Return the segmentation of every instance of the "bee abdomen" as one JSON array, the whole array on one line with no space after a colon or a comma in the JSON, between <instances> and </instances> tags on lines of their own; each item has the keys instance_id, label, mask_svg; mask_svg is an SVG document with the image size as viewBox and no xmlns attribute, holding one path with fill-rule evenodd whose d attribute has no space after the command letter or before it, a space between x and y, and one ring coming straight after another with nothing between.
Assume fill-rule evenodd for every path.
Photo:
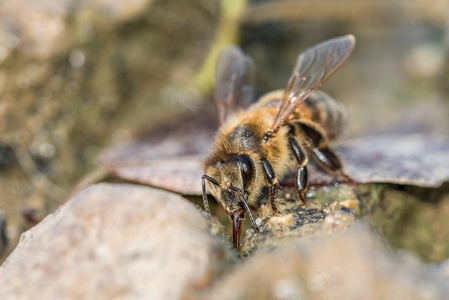
<instances>
[{"instance_id":1,"label":"bee abdomen","mask_svg":"<svg viewBox=\"0 0 449 300\"><path fill-rule=\"evenodd\" d=\"M345 106L323 92L316 91L307 98L304 102L300 104L297 110L302 118L306 118L321 125L330 139L334 138L340 134L347 122L347 111Z\"/></svg>"}]
</instances>

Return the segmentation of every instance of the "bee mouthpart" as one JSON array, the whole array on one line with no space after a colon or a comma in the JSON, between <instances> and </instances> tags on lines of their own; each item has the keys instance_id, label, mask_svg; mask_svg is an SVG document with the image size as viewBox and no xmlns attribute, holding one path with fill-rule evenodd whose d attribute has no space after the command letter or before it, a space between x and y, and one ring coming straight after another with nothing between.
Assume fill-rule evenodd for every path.
<instances>
[{"instance_id":1,"label":"bee mouthpart","mask_svg":"<svg viewBox=\"0 0 449 300\"><path fill-rule=\"evenodd\" d=\"M240 248L240 237L242 229L242 222L244 218L244 209L240 209L236 211L229 214L231 218L233 226L233 244L235 249L239 250Z\"/></svg>"},{"instance_id":2,"label":"bee mouthpart","mask_svg":"<svg viewBox=\"0 0 449 300\"><path fill-rule=\"evenodd\" d=\"M253 215L244 196L244 194L242 190L233 186L230 186L229 188L234 191L239 193L241 200L241 201L249 216L251 220L253 227L256 232L260 232L259 231L257 226Z\"/></svg>"}]
</instances>

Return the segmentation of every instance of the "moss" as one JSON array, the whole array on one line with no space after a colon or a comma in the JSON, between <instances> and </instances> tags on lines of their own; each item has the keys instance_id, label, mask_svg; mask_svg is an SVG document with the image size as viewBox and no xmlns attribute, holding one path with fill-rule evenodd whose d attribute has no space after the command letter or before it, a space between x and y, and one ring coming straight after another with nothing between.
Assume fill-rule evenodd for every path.
<instances>
[{"instance_id":1,"label":"moss","mask_svg":"<svg viewBox=\"0 0 449 300\"><path fill-rule=\"evenodd\" d=\"M362 207L361 219L369 221L372 227L376 229L384 238L387 244L396 249L406 249L417 255L426 262L438 262L449 258L449 220L447 216L449 212L449 198L444 186L438 189L412 188L383 184L362 185L358 189L358 195L361 199Z\"/></svg>"}]
</instances>

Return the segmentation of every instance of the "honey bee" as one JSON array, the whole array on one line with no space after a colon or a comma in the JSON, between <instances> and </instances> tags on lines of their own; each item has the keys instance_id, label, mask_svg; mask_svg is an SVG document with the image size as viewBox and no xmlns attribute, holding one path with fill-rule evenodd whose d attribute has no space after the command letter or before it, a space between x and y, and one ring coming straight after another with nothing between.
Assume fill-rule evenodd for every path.
<instances>
[{"instance_id":1,"label":"honey bee","mask_svg":"<svg viewBox=\"0 0 449 300\"><path fill-rule=\"evenodd\" d=\"M229 215L233 225L233 243L235 248L239 249L243 218L246 211L250 217L254 230L259 231L250 207L257 204L264 187L268 187L269 194L268 199L274 214L278 213L276 202L276 193L281 179L296 168L296 194L302 206L306 206L305 193L308 188L308 175L307 166L309 157L313 157L325 171L347 182L352 182L351 178L345 173L340 159L328 145L328 140L338 135L345 121L345 108L329 96L317 90L346 62L353 50L355 43L354 35L346 35L320 43L300 53L285 90L274 91L264 96L257 102L249 106L252 96L252 88L249 83L253 72L253 62L237 46L231 46L224 49L218 58L215 75L215 91L214 96L221 124L212 147L212 151L205 162L205 173L202 177L202 194L205 210L210 214L206 191L206 180L214 197L225 209Z\"/></svg>"}]
</instances>

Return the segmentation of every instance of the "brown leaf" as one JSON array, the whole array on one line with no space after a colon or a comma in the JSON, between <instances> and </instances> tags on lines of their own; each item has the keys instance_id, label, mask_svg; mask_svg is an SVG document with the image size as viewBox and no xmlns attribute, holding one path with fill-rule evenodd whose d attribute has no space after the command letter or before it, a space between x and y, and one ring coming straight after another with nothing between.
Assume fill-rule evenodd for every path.
<instances>
[{"instance_id":1,"label":"brown leaf","mask_svg":"<svg viewBox=\"0 0 449 300\"><path fill-rule=\"evenodd\" d=\"M203 174L203 170L202 157L195 156L193 157L181 157L149 161L136 165L126 165L114 167L111 170L111 174L120 178L145 184L184 194L193 195L201 195L201 177Z\"/></svg>"},{"instance_id":2,"label":"brown leaf","mask_svg":"<svg viewBox=\"0 0 449 300\"><path fill-rule=\"evenodd\" d=\"M382 182L414 185L426 187L437 187L449 179L449 140L446 136L404 135L381 135L360 138L346 141L335 147L342 158L346 172L359 183ZM201 195L201 176L204 172L202 161L205 156L193 156L146 160L144 156L136 155L132 157L139 157L141 162L123 165L116 165L111 168L111 173L117 177L185 194ZM321 171L315 164L309 164L309 181L312 186L330 185L337 181L334 177ZM293 173L284 180L283 185L291 185L294 181Z\"/></svg>"},{"instance_id":3,"label":"brown leaf","mask_svg":"<svg viewBox=\"0 0 449 300\"><path fill-rule=\"evenodd\" d=\"M345 167L349 174L358 182L383 182L414 185L426 187L437 187L449 179L449 138L441 135L381 135L377 136L371 136L347 141L338 148L342 159L345 163Z\"/></svg>"}]
</instances>

